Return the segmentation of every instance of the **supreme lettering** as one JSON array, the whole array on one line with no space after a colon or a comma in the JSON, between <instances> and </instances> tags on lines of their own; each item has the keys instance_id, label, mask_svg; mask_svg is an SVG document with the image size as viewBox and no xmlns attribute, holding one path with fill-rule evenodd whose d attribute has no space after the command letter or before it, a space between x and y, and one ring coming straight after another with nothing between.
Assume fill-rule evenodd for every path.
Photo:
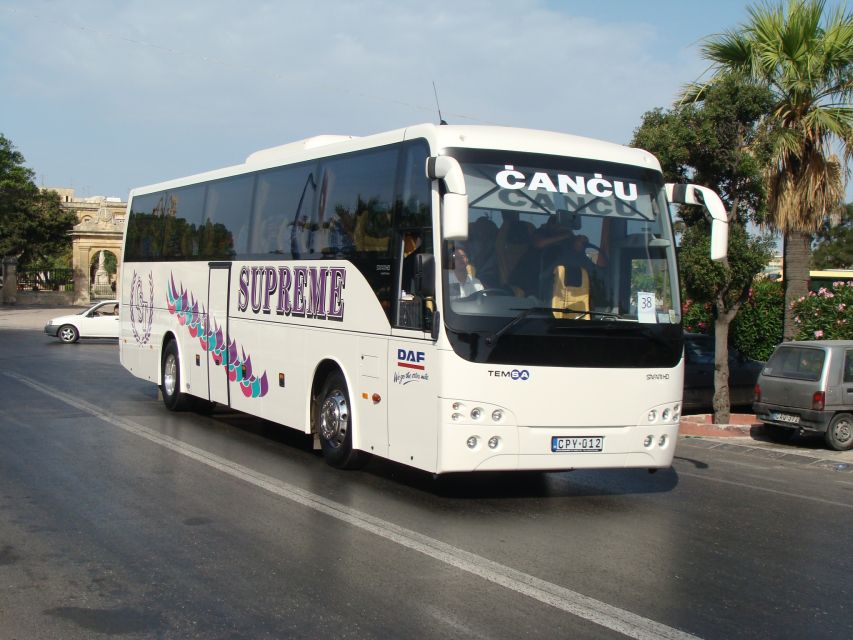
<instances>
[{"instance_id":1,"label":"supreme lettering","mask_svg":"<svg viewBox=\"0 0 853 640\"><path fill-rule=\"evenodd\" d=\"M277 315L303 317L339 321L343 321L344 311L343 291L346 284L346 269L342 267L308 266L245 266L240 269L237 296L237 306L241 313L250 309L255 314L270 314L274 311Z\"/></svg>"}]
</instances>

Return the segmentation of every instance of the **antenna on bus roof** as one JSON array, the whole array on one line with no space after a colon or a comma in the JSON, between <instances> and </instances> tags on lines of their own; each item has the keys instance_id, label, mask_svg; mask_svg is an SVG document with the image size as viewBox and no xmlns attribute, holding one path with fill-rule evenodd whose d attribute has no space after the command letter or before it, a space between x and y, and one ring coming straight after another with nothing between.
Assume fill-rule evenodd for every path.
<instances>
[{"instance_id":1,"label":"antenna on bus roof","mask_svg":"<svg viewBox=\"0 0 853 640\"><path fill-rule=\"evenodd\" d=\"M439 119L439 125L447 125L448 123L442 118L439 101L438 99L436 85L434 81L432 83L436 102Z\"/></svg>"}]
</instances>

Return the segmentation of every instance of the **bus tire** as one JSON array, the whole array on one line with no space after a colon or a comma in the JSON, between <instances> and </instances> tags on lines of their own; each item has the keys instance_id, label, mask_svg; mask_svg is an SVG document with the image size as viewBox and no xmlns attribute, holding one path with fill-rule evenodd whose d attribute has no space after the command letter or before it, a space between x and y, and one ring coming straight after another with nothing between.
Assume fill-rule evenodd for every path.
<instances>
[{"instance_id":1,"label":"bus tire","mask_svg":"<svg viewBox=\"0 0 853 640\"><path fill-rule=\"evenodd\" d=\"M328 376L316 401L315 410L315 428L319 436L324 459L330 466L340 469L353 469L361 467L366 461L366 454L353 448L351 405L345 380L340 372L336 371Z\"/></svg>"},{"instance_id":2,"label":"bus tire","mask_svg":"<svg viewBox=\"0 0 853 640\"><path fill-rule=\"evenodd\" d=\"M161 365L161 384L160 388L165 406L171 411L185 411L190 407L191 399L187 394L180 392L180 363L177 343L172 339L164 350Z\"/></svg>"}]
</instances>

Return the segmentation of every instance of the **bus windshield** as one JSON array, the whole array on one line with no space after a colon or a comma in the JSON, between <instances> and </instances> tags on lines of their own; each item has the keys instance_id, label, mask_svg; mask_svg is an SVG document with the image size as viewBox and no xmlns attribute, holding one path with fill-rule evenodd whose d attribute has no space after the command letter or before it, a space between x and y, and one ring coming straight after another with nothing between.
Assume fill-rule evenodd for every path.
<instances>
[{"instance_id":1,"label":"bus windshield","mask_svg":"<svg viewBox=\"0 0 853 640\"><path fill-rule=\"evenodd\" d=\"M496 338L505 333L549 333L557 325L573 324L579 329L604 322L620 322L638 325L680 325L680 318L673 234L661 173L646 168L578 158L460 149L447 150L457 158L464 171L469 202L469 236L465 242L445 241L443 259L444 305L448 326L457 331L484 332Z\"/></svg>"}]
</instances>

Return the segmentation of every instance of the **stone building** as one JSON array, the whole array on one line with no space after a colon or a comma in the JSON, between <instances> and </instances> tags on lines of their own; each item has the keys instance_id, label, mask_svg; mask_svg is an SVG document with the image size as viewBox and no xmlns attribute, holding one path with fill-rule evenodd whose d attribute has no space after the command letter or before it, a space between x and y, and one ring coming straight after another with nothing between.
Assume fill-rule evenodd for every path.
<instances>
[{"instance_id":1,"label":"stone building","mask_svg":"<svg viewBox=\"0 0 853 640\"><path fill-rule=\"evenodd\" d=\"M72 265L74 272L74 304L86 304L94 298L111 298L117 295L115 287L120 281L121 257L121 245L126 213L127 203L118 198L110 198L99 196L77 199L72 188L53 188L62 198L62 206L74 212L79 220L71 232L72 244ZM109 283L104 283L103 274L97 274L97 269L103 270L104 260L104 252L112 253L115 258L116 272L109 275Z\"/></svg>"}]
</instances>

